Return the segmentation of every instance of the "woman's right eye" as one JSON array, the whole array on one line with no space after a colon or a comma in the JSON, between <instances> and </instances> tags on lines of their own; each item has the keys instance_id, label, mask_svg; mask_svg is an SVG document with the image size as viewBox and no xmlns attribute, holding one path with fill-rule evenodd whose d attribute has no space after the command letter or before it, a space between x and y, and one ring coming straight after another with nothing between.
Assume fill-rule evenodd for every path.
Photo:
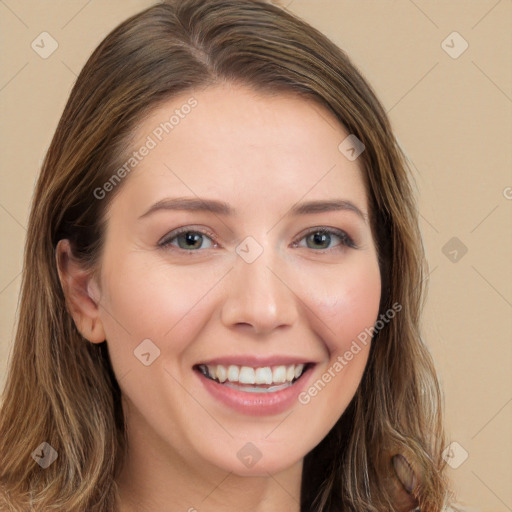
<instances>
[{"instance_id":1,"label":"woman's right eye","mask_svg":"<svg viewBox=\"0 0 512 512\"><path fill-rule=\"evenodd\" d=\"M194 252L199 250L212 248L214 245L213 235L202 231L194 230L187 228L181 228L168 234L158 245L165 248L171 248L175 247L179 250L183 250L189 252ZM209 245L206 247L202 247L204 240L209 240Z\"/></svg>"}]
</instances>

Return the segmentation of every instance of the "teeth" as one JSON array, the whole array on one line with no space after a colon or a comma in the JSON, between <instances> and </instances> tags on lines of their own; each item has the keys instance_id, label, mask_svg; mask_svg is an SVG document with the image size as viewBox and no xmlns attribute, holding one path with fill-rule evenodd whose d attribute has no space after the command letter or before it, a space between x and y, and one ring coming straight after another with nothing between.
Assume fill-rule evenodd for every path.
<instances>
[{"instance_id":1,"label":"teeth","mask_svg":"<svg viewBox=\"0 0 512 512\"><path fill-rule=\"evenodd\" d=\"M256 368L245 366L230 365L227 367L223 365L201 365L200 367L204 374L223 383L227 381L234 383L247 384L266 385L290 383L301 376L305 367L304 363L295 365L283 365L271 367L260 367Z\"/></svg>"},{"instance_id":2,"label":"teeth","mask_svg":"<svg viewBox=\"0 0 512 512\"><path fill-rule=\"evenodd\" d=\"M239 377L238 381L243 384L255 384L255 371L253 368L244 366L240 368Z\"/></svg>"},{"instance_id":3,"label":"teeth","mask_svg":"<svg viewBox=\"0 0 512 512\"><path fill-rule=\"evenodd\" d=\"M222 365L217 365L216 371L215 375L212 371L210 374L214 376L222 383L226 381L227 379L227 369ZM210 369L210 367L207 368Z\"/></svg>"},{"instance_id":4,"label":"teeth","mask_svg":"<svg viewBox=\"0 0 512 512\"><path fill-rule=\"evenodd\" d=\"M278 367L274 367L272 374L273 382L276 383L282 383L286 382L286 378L287 374L285 366L276 366Z\"/></svg>"},{"instance_id":5,"label":"teeth","mask_svg":"<svg viewBox=\"0 0 512 512\"><path fill-rule=\"evenodd\" d=\"M239 378L239 367L234 365L230 365L228 368L227 377L230 382L238 382ZM211 375L215 378L216 375L213 371Z\"/></svg>"},{"instance_id":6,"label":"teeth","mask_svg":"<svg viewBox=\"0 0 512 512\"><path fill-rule=\"evenodd\" d=\"M304 368L304 364L299 364L295 366L294 377L297 378L302 374Z\"/></svg>"},{"instance_id":7,"label":"teeth","mask_svg":"<svg viewBox=\"0 0 512 512\"><path fill-rule=\"evenodd\" d=\"M262 368L258 368L255 373L255 383L258 384L264 384L268 385L272 384L272 370L268 367L264 367Z\"/></svg>"}]
</instances>

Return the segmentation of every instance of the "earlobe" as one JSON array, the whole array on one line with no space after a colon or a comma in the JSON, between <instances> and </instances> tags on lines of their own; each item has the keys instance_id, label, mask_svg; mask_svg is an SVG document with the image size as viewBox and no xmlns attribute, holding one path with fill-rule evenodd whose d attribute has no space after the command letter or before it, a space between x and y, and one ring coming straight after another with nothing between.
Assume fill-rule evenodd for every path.
<instances>
[{"instance_id":1,"label":"earlobe","mask_svg":"<svg viewBox=\"0 0 512 512\"><path fill-rule=\"evenodd\" d=\"M100 343L105 341L105 334L100 315L100 299L99 288L92 273L84 269L73 255L69 239L63 239L58 242L55 252L56 264L59 278L69 311L79 332L88 340L93 343Z\"/></svg>"}]
</instances>

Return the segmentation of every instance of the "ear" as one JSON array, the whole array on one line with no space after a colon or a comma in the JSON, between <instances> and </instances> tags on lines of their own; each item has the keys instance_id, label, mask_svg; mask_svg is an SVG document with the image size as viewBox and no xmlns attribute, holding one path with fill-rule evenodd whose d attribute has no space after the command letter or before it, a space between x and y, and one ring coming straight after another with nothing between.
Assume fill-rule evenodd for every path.
<instances>
[{"instance_id":1,"label":"ear","mask_svg":"<svg viewBox=\"0 0 512 512\"><path fill-rule=\"evenodd\" d=\"M73 255L69 239L63 239L58 242L55 252L56 262L59 277L68 308L73 318L75 325L84 338L93 343L100 343L105 341L105 332L100 318L99 287L90 271L85 271Z\"/></svg>"}]
</instances>

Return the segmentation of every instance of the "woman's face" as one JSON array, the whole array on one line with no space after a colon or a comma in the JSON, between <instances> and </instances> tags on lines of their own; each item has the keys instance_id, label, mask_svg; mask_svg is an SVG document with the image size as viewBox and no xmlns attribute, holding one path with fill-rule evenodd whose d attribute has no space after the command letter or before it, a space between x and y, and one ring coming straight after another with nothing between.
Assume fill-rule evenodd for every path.
<instances>
[{"instance_id":1,"label":"woman's face","mask_svg":"<svg viewBox=\"0 0 512 512\"><path fill-rule=\"evenodd\" d=\"M241 475L266 475L294 466L321 441L343 413L355 393L367 361L369 345L354 340L377 320L381 286L377 256L368 219L368 205L360 160L349 159L337 148L348 135L329 111L308 100L286 95L265 96L236 85L222 85L176 97L156 110L138 126L129 151L122 185L117 178L101 190L120 188L108 211L108 224L101 266L99 313L117 379L122 390L131 444L144 446L148 455L215 467Z\"/></svg>"}]
</instances>

